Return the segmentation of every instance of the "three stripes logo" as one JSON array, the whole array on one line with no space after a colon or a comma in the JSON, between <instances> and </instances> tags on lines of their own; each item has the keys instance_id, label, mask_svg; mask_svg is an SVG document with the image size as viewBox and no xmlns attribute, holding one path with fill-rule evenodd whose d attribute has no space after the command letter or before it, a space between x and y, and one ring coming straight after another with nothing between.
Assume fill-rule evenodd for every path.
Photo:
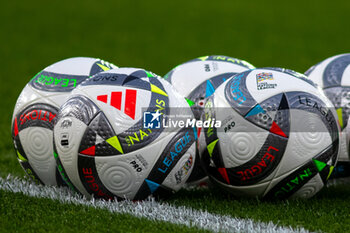
<instances>
[{"instance_id":1,"label":"three stripes logo","mask_svg":"<svg viewBox=\"0 0 350 233\"><path fill-rule=\"evenodd\" d=\"M124 109L124 113L134 120L135 119L135 115L137 96L137 90L127 89L125 90ZM105 103L108 104L108 99L110 99L109 103L110 105L111 106L121 111L122 111L122 106L123 92L119 91L120 92L111 92L110 97L106 94L107 95L101 95L97 96L97 100Z\"/></svg>"}]
</instances>

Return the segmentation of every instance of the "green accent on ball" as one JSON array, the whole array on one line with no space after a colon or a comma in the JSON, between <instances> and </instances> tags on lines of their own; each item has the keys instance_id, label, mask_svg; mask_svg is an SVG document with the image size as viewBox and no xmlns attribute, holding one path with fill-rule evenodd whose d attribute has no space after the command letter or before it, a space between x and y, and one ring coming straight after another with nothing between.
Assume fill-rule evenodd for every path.
<instances>
[{"instance_id":1,"label":"green accent on ball","mask_svg":"<svg viewBox=\"0 0 350 233\"><path fill-rule=\"evenodd\" d=\"M153 74L145 70L145 71L147 75L147 77L155 77Z\"/></svg>"},{"instance_id":2,"label":"green accent on ball","mask_svg":"<svg viewBox=\"0 0 350 233\"><path fill-rule=\"evenodd\" d=\"M62 166L59 164L58 163L57 168L62 178L69 187L70 189L76 191L75 186L74 188L73 184L70 183L66 175L63 170Z\"/></svg>"},{"instance_id":3,"label":"green accent on ball","mask_svg":"<svg viewBox=\"0 0 350 233\"><path fill-rule=\"evenodd\" d=\"M28 160L22 156L19 152L18 150L17 153L18 159L22 161L23 162L27 162Z\"/></svg>"},{"instance_id":4,"label":"green accent on ball","mask_svg":"<svg viewBox=\"0 0 350 233\"><path fill-rule=\"evenodd\" d=\"M209 153L210 157L212 157L212 154L216 144L218 140L217 138L216 140L215 140L208 145L207 148L207 149Z\"/></svg>"},{"instance_id":5,"label":"green accent on ball","mask_svg":"<svg viewBox=\"0 0 350 233\"><path fill-rule=\"evenodd\" d=\"M199 57L197 58L201 60L204 61L210 57L208 56L201 56L203 57Z\"/></svg>"},{"instance_id":6,"label":"green accent on ball","mask_svg":"<svg viewBox=\"0 0 350 233\"><path fill-rule=\"evenodd\" d=\"M194 105L196 103L190 99L186 98L185 98L190 107Z\"/></svg>"},{"instance_id":7,"label":"green accent on ball","mask_svg":"<svg viewBox=\"0 0 350 233\"><path fill-rule=\"evenodd\" d=\"M332 173L334 169L334 166L330 166L329 175L328 173L327 180L328 180Z\"/></svg>"},{"instance_id":8,"label":"green accent on ball","mask_svg":"<svg viewBox=\"0 0 350 233\"><path fill-rule=\"evenodd\" d=\"M54 152L55 153L53 153L55 158L59 157L58 156L58 154Z\"/></svg>"},{"instance_id":9,"label":"green accent on ball","mask_svg":"<svg viewBox=\"0 0 350 233\"><path fill-rule=\"evenodd\" d=\"M154 84L150 84L151 88L151 92L153 92L167 97L168 96L166 92L165 92L155 85Z\"/></svg>"},{"instance_id":10,"label":"green accent on ball","mask_svg":"<svg viewBox=\"0 0 350 233\"><path fill-rule=\"evenodd\" d=\"M341 126L342 129L343 127L343 121L342 108L338 108L336 111L338 116L340 126Z\"/></svg>"},{"instance_id":11,"label":"green accent on ball","mask_svg":"<svg viewBox=\"0 0 350 233\"><path fill-rule=\"evenodd\" d=\"M103 71L107 71L111 69L111 68L108 67L98 63L96 63Z\"/></svg>"},{"instance_id":12,"label":"green accent on ball","mask_svg":"<svg viewBox=\"0 0 350 233\"><path fill-rule=\"evenodd\" d=\"M122 147L119 141L117 136L114 136L106 140L107 144L108 143L121 153L124 154Z\"/></svg>"},{"instance_id":13,"label":"green accent on ball","mask_svg":"<svg viewBox=\"0 0 350 233\"><path fill-rule=\"evenodd\" d=\"M318 160L314 159L313 160L314 162L316 167L320 173L327 165L327 164Z\"/></svg>"}]
</instances>

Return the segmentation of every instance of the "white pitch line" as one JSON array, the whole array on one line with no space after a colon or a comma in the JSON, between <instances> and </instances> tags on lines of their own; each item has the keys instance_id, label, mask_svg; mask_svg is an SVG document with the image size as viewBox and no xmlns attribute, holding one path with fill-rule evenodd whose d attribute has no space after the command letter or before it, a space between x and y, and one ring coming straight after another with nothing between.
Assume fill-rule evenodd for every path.
<instances>
[{"instance_id":1,"label":"white pitch line","mask_svg":"<svg viewBox=\"0 0 350 233\"><path fill-rule=\"evenodd\" d=\"M151 220L162 221L177 224L185 225L189 227L196 227L216 232L281 232L285 233L290 232L309 232L303 228L295 229L290 227L278 226L271 222L267 223L260 222L249 219L239 219L224 215L213 214L206 211L195 210L191 208L183 206L178 207L163 203L156 202L153 198L142 202L122 201L118 202L113 200L113 202L96 199L89 199L84 198L79 195L74 193L67 188L48 186L37 185L29 181L17 178L10 175L6 178L0 178L0 190L9 191L15 193L21 193L28 196L39 198L49 198L53 200L57 200L62 203L67 204L83 205L95 208L105 209L113 213L130 214L134 216Z\"/></svg>"}]
</instances>

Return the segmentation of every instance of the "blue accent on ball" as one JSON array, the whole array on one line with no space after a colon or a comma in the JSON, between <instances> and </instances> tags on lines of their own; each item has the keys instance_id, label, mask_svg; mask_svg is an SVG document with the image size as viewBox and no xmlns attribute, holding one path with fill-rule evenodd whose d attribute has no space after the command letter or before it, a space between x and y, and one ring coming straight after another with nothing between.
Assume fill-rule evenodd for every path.
<instances>
[{"instance_id":1,"label":"blue accent on ball","mask_svg":"<svg viewBox=\"0 0 350 233\"><path fill-rule=\"evenodd\" d=\"M198 137L196 127L193 127L194 137L195 135L195 139L196 141Z\"/></svg>"},{"instance_id":2,"label":"blue accent on ball","mask_svg":"<svg viewBox=\"0 0 350 233\"><path fill-rule=\"evenodd\" d=\"M146 182L151 192L152 193L153 193L158 189L159 185L159 184L154 182L147 179L145 179Z\"/></svg>"},{"instance_id":3,"label":"blue accent on ball","mask_svg":"<svg viewBox=\"0 0 350 233\"><path fill-rule=\"evenodd\" d=\"M258 103L254 108L249 111L245 117L246 118L250 116L259 114L260 113L265 113L265 111Z\"/></svg>"},{"instance_id":4,"label":"blue accent on ball","mask_svg":"<svg viewBox=\"0 0 350 233\"><path fill-rule=\"evenodd\" d=\"M206 96L205 96L206 98L210 96L214 93L215 89L214 88L209 80L207 80L206 83Z\"/></svg>"}]
</instances>

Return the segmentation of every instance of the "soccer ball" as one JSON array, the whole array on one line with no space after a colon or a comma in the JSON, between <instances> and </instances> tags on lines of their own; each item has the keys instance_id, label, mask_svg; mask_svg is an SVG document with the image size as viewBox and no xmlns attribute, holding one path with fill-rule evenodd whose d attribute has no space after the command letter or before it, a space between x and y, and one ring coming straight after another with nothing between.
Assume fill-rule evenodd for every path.
<instances>
[{"instance_id":1,"label":"soccer ball","mask_svg":"<svg viewBox=\"0 0 350 233\"><path fill-rule=\"evenodd\" d=\"M196 119L200 119L204 104L204 99L212 95L217 87L226 80L235 74L251 69L256 68L246 61L222 55L212 55L210 56L205 56L194 59L177 66L165 75L164 79L171 83L180 94L186 98L195 115Z\"/></svg>"},{"instance_id":2,"label":"soccer ball","mask_svg":"<svg viewBox=\"0 0 350 233\"><path fill-rule=\"evenodd\" d=\"M212 95L218 86L235 74L251 69L256 68L248 62L239 59L221 55L212 55L197 58L179 65L165 75L164 78L173 85L178 92L187 99L187 101L191 107L196 119L200 119L203 110L205 99ZM191 175L187 182L192 185L200 184L205 181L207 177L200 163L199 157L197 152L197 158ZM201 132L199 128L199 133Z\"/></svg>"},{"instance_id":3,"label":"soccer ball","mask_svg":"<svg viewBox=\"0 0 350 233\"><path fill-rule=\"evenodd\" d=\"M64 59L47 67L34 76L32 80L25 86L20 95L15 106L12 119L12 134L15 148L18 160L22 167L30 178L35 181L47 185L64 185L56 168L56 164L53 155L53 129L56 116L58 109L65 100L70 92L83 81L96 73L117 67L109 63L99 59L83 57Z\"/></svg>"},{"instance_id":4,"label":"soccer ball","mask_svg":"<svg viewBox=\"0 0 350 233\"><path fill-rule=\"evenodd\" d=\"M202 135L207 145L201 157L207 171L212 181L237 195L250 196L271 199L280 199L300 197L309 198L318 192L326 183L338 158L340 129L335 112L331 103L317 87L303 75L293 71L279 68L260 68L237 74L222 84L216 91L214 95L207 100L203 116L205 120L214 119L221 122L221 127L214 127L205 129Z\"/></svg>"},{"instance_id":5,"label":"soccer ball","mask_svg":"<svg viewBox=\"0 0 350 233\"><path fill-rule=\"evenodd\" d=\"M349 137L347 137L349 130L349 126L348 122L350 111L350 54L342 54L335 56L331 57L313 66L308 70L305 73L308 77L311 80L322 88L326 96L330 99L334 106L336 110L341 128L342 131L340 141L341 139L341 152L339 156L339 161L346 162L350 162L349 157Z\"/></svg>"},{"instance_id":6,"label":"soccer ball","mask_svg":"<svg viewBox=\"0 0 350 233\"><path fill-rule=\"evenodd\" d=\"M144 199L150 195L157 196L162 196L178 190L186 181L193 167L195 151L196 129L191 127L166 129L162 126L176 110L183 109L181 113L190 113L193 119L193 115L185 99L175 92L169 83L152 73L142 69L132 68L119 68L119 69L102 72L87 80L74 90L67 101L60 109L57 122L54 128L54 141L56 152L57 164L62 176L70 187L89 197L93 196L109 200L115 198L119 200L123 199L140 200Z\"/></svg>"}]
</instances>

